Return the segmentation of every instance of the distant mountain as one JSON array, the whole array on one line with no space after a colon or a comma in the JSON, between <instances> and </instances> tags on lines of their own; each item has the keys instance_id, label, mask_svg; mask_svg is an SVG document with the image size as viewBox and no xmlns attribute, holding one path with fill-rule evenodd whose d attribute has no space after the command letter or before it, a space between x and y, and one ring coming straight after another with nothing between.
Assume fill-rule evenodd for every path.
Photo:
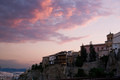
<instances>
[{"instance_id":1,"label":"distant mountain","mask_svg":"<svg viewBox=\"0 0 120 80\"><path fill-rule=\"evenodd\" d=\"M27 70L24 68L20 69L10 68L0 68L0 71L7 72L25 72Z\"/></svg>"}]
</instances>

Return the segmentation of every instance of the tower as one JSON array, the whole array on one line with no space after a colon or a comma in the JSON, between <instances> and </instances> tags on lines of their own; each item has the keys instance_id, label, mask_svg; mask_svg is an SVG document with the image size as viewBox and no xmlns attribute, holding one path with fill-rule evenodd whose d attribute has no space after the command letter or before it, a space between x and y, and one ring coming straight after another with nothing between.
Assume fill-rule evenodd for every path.
<instances>
[{"instance_id":1,"label":"tower","mask_svg":"<svg viewBox=\"0 0 120 80\"><path fill-rule=\"evenodd\" d=\"M107 36L107 41L105 41L106 47L109 51L112 49L113 37L113 33L110 32Z\"/></svg>"}]
</instances>

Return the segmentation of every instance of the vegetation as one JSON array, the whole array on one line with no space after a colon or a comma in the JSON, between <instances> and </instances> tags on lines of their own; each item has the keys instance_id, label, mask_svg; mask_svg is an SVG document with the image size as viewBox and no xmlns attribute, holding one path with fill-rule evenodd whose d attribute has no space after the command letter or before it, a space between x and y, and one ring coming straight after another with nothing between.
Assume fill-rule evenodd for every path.
<instances>
[{"instance_id":1,"label":"vegetation","mask_svg":"<svg viewBox=\"0 0 120 80\"><path fill-rule=\"evenodd\" d=\"M43 71L42 63L38 64L40 65L37 64L33 64L31 68L31 70L40 70L40 72L44 72Z\"/></svg>"},{"instance_id":2,"label":"vegetation","mask_svg":"<svg viewBox=\"0 0 120 80\"><path fill-rule=\"evenodd\" d=\"M75 65L78 67L82 67L83 63L83 61L82 57L78 55L77 59L76 60Z\"/></svg>"},{"instance_id":3,"label":"vegetation","mask_svg":"<svg viewBox=\"0 0 120 80\"><path fill-rule=\"evenodd\" d=\"M86 60L87 58L87 54L86 49L82 44L81 49L81 56L84 62L88 61Z\"/></svg>"},{"instance_id":4,"label":"vegetation","mask_svg":"<svg viewBox=\"0 0 120 80\"><path fill-rule=\"evenodd\" d=\"M119 62L120 60L120 49L118 49L118 54L117 52L116 58Z\"/></svg>"},{"instance_id":5,"label":"vegetation","mask_svg":"<svg viewBox=\"0 0 120 80\"><path fill-rule=\"evenodd\" d=\"M107 74L106 76L108 77L112 77L116 74L114 74L116 71L116 69L114 69L108 73Z\"/></svg>"},{"instance_id":6,"label":"vegetation","mask_svg":"<svg viewBox=\"0 0 120 80\"><path fill-rule=\"evenodd\" d=\"M81 56L78 55L78 56L76 60L75 65L78 67L82 67L83 63L87 61L86 58L87 60L87 53L85 48L82 44L81 49Z\"/></svg>"},{"instance_id":7,"label":"vegetation","mask_svg":"<svg viewBox=\"0 0 120 80\"><path fill-rule=\"evenodd\" d=\"M100 68L92 68L89 72L89 76L93 78L98 77L96 78L102 77L106 77L106 72L105 74L104 69Z\"/></svg>"},{"instance_id":8,"label":"vegetation","mask_svg":"<svg viewBox=\"0 0 120 80\"><path fill-rule=\"evenodd\" d=\"M86 77L87 76L83 69L78 69L78 71L76 75L74 76L77 77Z\"/></svg>"},{"instance_id":9,"label":"vegetation","mask_svg":"<svg viewBox=\"0 0 120 80\"><path fill-rule=\"evenodd\" d=\"M104 56L100 58L101 63L103 64L105 68L106 68L109 56L107 55L106 57L104 54Z\"/></svg>"},{"instance_id":10,"label":"vegetation","mask_svg":"<svg viewBox=\"0 0 120 80\"><path fill-rule=\"evenodd\" d=\"M90 50L89 48L90 52L90 55L89 53L90 60L88 61L93 62L91 61L96 61L96 53L93 45L91 43L90 45Z\"/></svg>"}]
</instances>

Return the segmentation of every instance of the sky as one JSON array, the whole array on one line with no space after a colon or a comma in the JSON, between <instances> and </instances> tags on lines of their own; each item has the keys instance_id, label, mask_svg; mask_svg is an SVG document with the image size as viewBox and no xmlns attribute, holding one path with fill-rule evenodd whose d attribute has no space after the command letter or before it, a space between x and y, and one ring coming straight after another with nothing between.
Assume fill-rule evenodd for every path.
<instances>
[{"instance_id":1,"label":"sky","mask_svg":"<svg viewBox=\"0 0 120 80\"><path fill-rule=\"evenodd\" d=\"M93 44L105 43L106 39L106 35L110 33L111 32L115 34L116 33L120 31L120 0L0 0L0 65L1 67L24 68L28 67L27 68L31 65L35 63L39 63L42 61L42 57L57 53L57 52L64 51L74 50L75 51L79 51L82 44L89 44L91 40Z\"/></svg>"}]
</instances>

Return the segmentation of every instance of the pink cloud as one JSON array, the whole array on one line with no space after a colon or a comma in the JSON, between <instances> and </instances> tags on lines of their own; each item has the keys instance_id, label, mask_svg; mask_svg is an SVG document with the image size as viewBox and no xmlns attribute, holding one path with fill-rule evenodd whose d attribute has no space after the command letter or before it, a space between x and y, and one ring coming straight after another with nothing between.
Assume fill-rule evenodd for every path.
<instances>
[{"instance_id":1,"label":"pink cloud","mask_svg":"<svg viewBox=\"0 0 120 80\"><path fill-rule=\"evenodd\" d=\"M59 17L63 15L63 12L59 12L54 14L56 16L54 17Z\"/></svg>"},{"instance_id":2,"label":"pink cloud","mask_svg":"<svg viewBox=\"0 0 120 80\"><path fill-rule=\"evenodd\" d=\"M62 40L57 42L57 43L62 44L73 41L78 40L85 38L88 38L90 36L86 35L88 36L76 37L71 37L73 38L67 37L61 37L60 39ZM64 42L63 43L63 41L64 41Z\"/></svg>"},{"instance_id":3,"label":"pink cloud","mask_svg":"<svg viewBox=\"0 0 120 80\"><path fill-rule=\"evenodd\" d=\"M58 0L11 0L13 1L7 0L0 0L0 23L0 42L17 42L36 41L54 41L50 39L53 37L58 38L56 39L62 43L65 42L69 42L74 40L78 40L87 37L81 37L85 35L82 35L79 37L73 37L65 36L59 33L58 34L58 30L63 29L71 29L75 27L78 27L78 25L82 25L87 23L87 22L91 21L95 18L101 16L105 16L109 13L103 9L102 6L101 1L99 0ZM55 41L57 42L58 41L54 40Z\"/></svg>"},{"instance_id":4,"label":"pink cloud","mask_svg":"<svg viewBox=\"0 0 120 80\"><path fill-rule=\"evenodd\" d=\"M32 20L29 21L35 22L39 20L47 19L50 15L53 9L54 8L50 7L51 3L51 0L43 0L40 4L41 8L42 6L42 11L38 8L33 10L32 14L35 16Z\"/></svg>"},{"instance_id":5,"label":"pink cloud","mask_svg":"<svg viewBox=\"0 0 120 80\"><path fill-rule=\"evenodd\" d=\"M73 15L73 11L74 13L76 8L67 8L67 14L66 15L68 18L72 16Z\"/></svg>"}]
</instances>

